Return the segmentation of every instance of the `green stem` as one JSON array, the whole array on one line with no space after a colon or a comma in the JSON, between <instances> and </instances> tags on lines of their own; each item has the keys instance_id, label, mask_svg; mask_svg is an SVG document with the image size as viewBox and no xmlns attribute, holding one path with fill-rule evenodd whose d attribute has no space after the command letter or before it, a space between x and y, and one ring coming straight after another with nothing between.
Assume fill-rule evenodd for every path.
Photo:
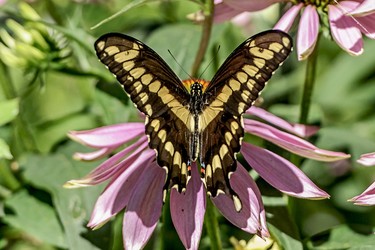
<instances>
[{"instance_id":1,"label":"green stem","mask_svg":"<svg viewBox=\"0 0 375 250\"><path fill-rule=\"evenodd\" d=\"M209 43L209 40L211 35L213 20L214 5L214 1L212 0L208 0L206 4L206 8L209 11L205 11L205 16L203 24L203 29L199 48L193 64L191 74L192 76L196 76L200 66L202 62Z\"/></svg>"},{"instance_id":2,"label":"green stem","mask_svg":"<svg viewBox=\"0 0 375 250\"><path fill-rule=\"evenodd\" d=\"M20 184L15 177L12 172L9 165L9 161L7 161L3 159L4 160L0 160L0 180L4 185L5 186L11 190L17 190L20 186ZM11 78L9 74L9 70L6 66L5 64L0 61L0 84L3 91L6 99L11 99L16 98L17 95L12 83Z\"/></svg>"},{"instance_id":3,"label":"green stem","mask_svg":"<svg viewBox=\"0 0 375 250\"><path fill-rule=\"evenodd\" d=\"M312 97L316 74L317 58L318 53L317 50L318 47L319 35L314 50L307 59L304 88L303 89L303 94L301 104L300 114L299 121L302 124L308 124L308 117L311 104L311 97ZM294 220L298 225L299 219L298 215L300 211L304 209L298 199L294 197L288 197L288 208L289 212ZM292 154L290 158L291 162L295 164L295 165L299 167L301 163L302 159L301 157L296 155Z\"/></svg>"},{"instance_id":4,"label":"green stem","mask_svg":"<svg viewBox=\"0 0 375 250\"><path fill-rule=\"evenodd\" d=\"M0 60L0 83L1 87L4 92L6 99L12 99L16 97L16 92L11 81L11 78L9 74L9 70L6 65L2 62Z\"/></svg>"},{"instance_id":5,"label":"green stem","mask_svg":"<svg viewBox=\"0 0 375 250\"><path fill-rule=\"evenodd\" d=\"M0 183L2 183L3 187L2 186L3 191L5 190L4 187L5 187L11 191L14 191L20 188L21 185L13 174L12 170L11 172L9 161L4 160L0 160ZM1 198L5 198L6 196L3 195L6 193L2 192L1 192L0 196Z\"/></svg>"},{"instance_id":6,"label":"green stem","mask_svg":"<svg viewBox=\"0 0 375 250\"><path fill-rule=\"evenodd\" d=\"M305 80L302 99L300 113L300 117L299 122L303 124L307 124L308 120L308 116L311 104L311 99L316 76L317 54L317 48L318 44L316 44L315 48L311 55L309 56L307 60L305 76Z\"/></svg>"},{"instance_id":7,"label":"green stem","mask_svg":"<svg viewBox=\"0 0 375 250\"><path fill-rule=\"evenodd\" d=\"M210 199L208 199L206 210L204 223L209 237L210 239L210 243L211 249L215 250L218 249L222 249L220 233L219 227L216 215L215 208L212 203Z\"/></svg>"}]
</instances>

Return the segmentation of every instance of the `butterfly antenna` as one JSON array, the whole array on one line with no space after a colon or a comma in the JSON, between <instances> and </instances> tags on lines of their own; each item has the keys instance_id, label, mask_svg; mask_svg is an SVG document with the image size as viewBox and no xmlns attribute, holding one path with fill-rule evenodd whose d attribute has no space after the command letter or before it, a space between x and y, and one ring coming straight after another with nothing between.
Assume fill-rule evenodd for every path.
<instances>
[{"instance_id":1,"label":"butterfly antenna","mask_svg":"<svg viewBox=\"0 0 375 250\"><path fill-rule=\"evenodd\" d=\"M211 65L213 62L215 58L216 60L219 51L220 49L220 45L219 45L215 54L215 55L204 69L201 74L200 74L198 79L201 79L202 76Z\"/></svg>"},{"instance_id":2,"label":"butterfly antenna","mask_svg":"<svg viewBox=\"0 0 375 250\"><path fill-rule=\"evenodd\" d=\"M189 78L189 79L193 79L193 78L182 66L177 60L168 48L168 51L171 56L180 68Z\"/></svg>"}]
</instances>

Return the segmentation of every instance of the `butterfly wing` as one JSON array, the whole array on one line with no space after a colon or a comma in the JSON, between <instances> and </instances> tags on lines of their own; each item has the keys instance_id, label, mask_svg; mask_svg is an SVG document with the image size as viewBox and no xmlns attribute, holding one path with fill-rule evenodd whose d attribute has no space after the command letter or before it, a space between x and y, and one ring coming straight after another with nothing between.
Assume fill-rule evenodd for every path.
<instances>
[{"instance_id":1,"label":"butterfly wing","mask_svg":"<svg viewBox=\"0 0 375 250\"><path fill-rule=\"evenodd\" d=\"M189 93L175 74L157 53L141 42L131 37L122 34L110 33L102 36L95 43L95 48L97 55L101 62L107 66L110 71L114 74L138 109L146 115L146 133L149 138L149 146L157 152L157 163L167 171L167 179L164 188L168 189L173 186L179 189L180 191L186 187L187 179L187 166L189 158L187 147L189 142L190 134L191 115L186 106L189 101Z\"/></svg>"},{"instance_id":2,"label":"butterfly wing","mask_svg":"<svg viewBox=\"0 0 375 250\"><path fill-rule=\"evenodd\" d=\"M240 209L240 203L236 203L237 198L230 186L229 181L230 175L236 168L236 161L235 154L239 152L241 143L244 133L242 115L252 104L257 98L267 82L278 67L288 56L292 49L292 41L288 34L281 31L272 30L260 33L248 39L236 48L223 64L213 78L206 90L203 97L207 104L204 109L200 117L200 126L202 129L202 147L200 160L206 168L204 176L208 192L214 196L221 192L233 195L235 203L237 209Z\"/></svg>"}]
</instances>

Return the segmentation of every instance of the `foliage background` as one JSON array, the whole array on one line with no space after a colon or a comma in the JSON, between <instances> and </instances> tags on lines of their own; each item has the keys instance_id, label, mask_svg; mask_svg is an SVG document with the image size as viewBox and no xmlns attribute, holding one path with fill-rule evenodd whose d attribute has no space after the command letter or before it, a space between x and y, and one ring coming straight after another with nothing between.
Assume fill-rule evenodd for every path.
<instances>
[{"instance_id":1,"label":"foliage background","mask_svg":"<svg viewBox=\"0 0 375 250\"><path fill-rule=\"evenodd\" d=\"M198 48L201 34L201 26L188 20L185 16L200 9L200 5L191 1L155 1L135 7L95 29L90 28L127 6L135 5L133 1L88 1L48 0L44 1L32 1L31 5L42 18L38 21L31 21L18 6L19 1L8 1L0 8L1 39L4 43L5 29L13 36L18 45L9 51L13 56L4 54L4 45L0 49L0 114L0 248L16 250L21 249L122 249L121 226L121 215L94 232L86 228L94 203L104 186L75 190L65 190L62 186L67 180L81 178L99 163L97 162L79 162L72 159L73 152L88 150L69 140L66 135L68 131L86 129L139 119L137 112L115 80L97 60L93 47L94 42L101 34L111 32L122 32L141 40L158 52L182 79L188 78L181 68L189 72ZM375 151L375 41L365 39L365 51L362 56L353 57L345 53L334 43L322 38L319 46L317 77L309 123L321 126L321 131L310 140L321 148L346 152L352 155L351 160L334 164L321 163L310 160L303 161L300 166L311 179L332 196L330 200L312 201L293 199L287 207L287 199L258 177L257 182L263 195L270 231L278 245L286 249L374 249L375 208L354 206L346 200L360 193L375 180L375 170L359 166L355 161L362 153ZM202 78L210 79L223 61L237 45L250 35L272 27L280 14L277 6L252 15L250 23L240 27L230 22L214 25L209 47L200 71ZM262 107L292 122L297 122L306 62L298 62L294 52L291 57L276 74L262 94L263 100ZM169 206L165 205L162 220L146 249L183 249L167 212ZM40 44L23 42L9 23L9 19L15 20L26 30L37 30L51 39L49 46L42 50ZM232 237L248 241L252 236L237 229L218 214L223 245L228 250L234 248ZM210 248L209 240L203 231L200 247L205 250ZM286 157L291 157L275 146L259 141L256 144L263 144ZM44 56L40 59L33 54L32 46L41 50ZM168 53L168 48L178 61L176 63ZM248 136L245 140L259 140Z\"/></svg>"}]
</instances>

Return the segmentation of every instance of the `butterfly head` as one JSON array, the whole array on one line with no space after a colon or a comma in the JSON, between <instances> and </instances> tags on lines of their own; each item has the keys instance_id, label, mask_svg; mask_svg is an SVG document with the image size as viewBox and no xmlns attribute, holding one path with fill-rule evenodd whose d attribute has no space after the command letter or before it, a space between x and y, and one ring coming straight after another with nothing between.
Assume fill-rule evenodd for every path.
<instances>
[{"instance_id":1,"label":"butterfly head","mask_svg":"<svg viewBox=\"0 0 375 250\"><path fill-rule=\"evenodd\" d=\"M191 95L193 95L197 93L197 91L200 91L201 94L205 92L206 89L209 84L209 81L204 80L200 79L186 79L188 80L183 80L182 82L185 87Z\"/></svg>"},{"instance_id":2,"label":"butterfly head","mask_svg":"<svg viewBox=\"0 0 375 250\"><path fill-rule=\"evenodd\" d=\"M190 90L190 94L193 96L201 96L203 91L202 90L203 87L201 83L198 82L194 82L191 86Z\"/></svg>"}]
</instances>

